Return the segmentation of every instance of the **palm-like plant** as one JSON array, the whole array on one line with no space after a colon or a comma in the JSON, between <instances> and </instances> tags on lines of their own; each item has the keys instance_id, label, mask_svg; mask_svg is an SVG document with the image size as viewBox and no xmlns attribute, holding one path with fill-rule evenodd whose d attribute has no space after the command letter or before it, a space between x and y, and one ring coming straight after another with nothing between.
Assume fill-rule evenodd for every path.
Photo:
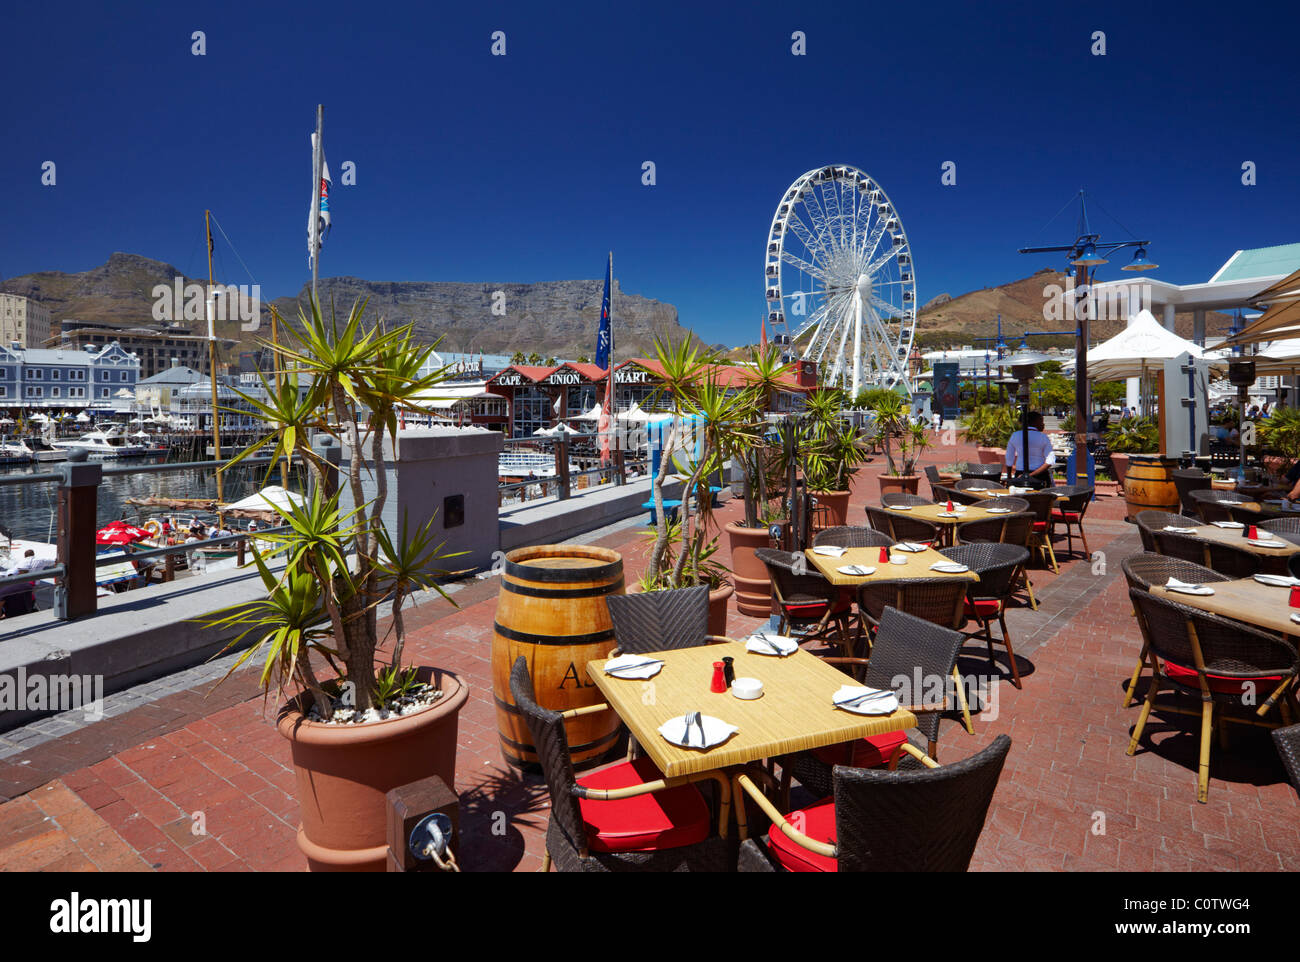
<instances>
[{"instance_id":1,"label":"palm-like plant","mask_svg":"<svg viewBox=\"0 0 1300 962\"><path fill-rule=\"evenodd\" d=\"M350 687L357 712L383 706L383 696L408 689L400 662L406 635L400 605L414 590L437 587L442 546L433 544L431 523L411 532L403 520L400 540L391 538L381 519L387 495L384 447L386 436L396 435L398 408L411 407L447 374L428 364L435 346L416 347L409 324L388 332L381 324L363 326L365 302L356 302L342 324L332 310L327 321L314 299L309 314L300 311L300 325L283 324L291 340L286 344L262 342L277 355L276 369L287 373L276 385L263 378L266 400L238 392L271 429L237 455L223 471L253 455L271 451L273 464L281 457L297 458L308 467L314 485L303 505L280 509L289 530L258 535L273 546L268 555L284 557L284 570L276 575L254 541L253 558L267 590L267 598L216 612L208 623L243 630L232 645L253 635L255 643L239 660L240 665L258 653L265 659L262 684L282 689L294 682L309 692L319 714L328 720L335 706L331 691L315 675L309 656L318 652ZM346 479L354 509L342 510L333 467L310 444L312 433L328 435L351 450ZM389 666L376 673L377 607L392 599L394 646ZM367 502L362 481L368 454L374 465L375 497Z\"/></svg>"}]
</instances>

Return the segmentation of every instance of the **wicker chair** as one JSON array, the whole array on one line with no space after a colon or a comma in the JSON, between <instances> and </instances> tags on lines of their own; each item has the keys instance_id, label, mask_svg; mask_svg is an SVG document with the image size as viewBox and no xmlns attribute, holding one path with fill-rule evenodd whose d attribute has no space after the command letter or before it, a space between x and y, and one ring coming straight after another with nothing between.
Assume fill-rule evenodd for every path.
<instances>
[{"instance_id":1,"label":"wicker chair","mask_svg":"<svg viewBox=\"0 0 1300 962\"><path fill-rule=\"evenodd\" d=\"M944 483L941 473L935 465L928 465L923 469L931 491L932 499L937 500L935 493L936 486Z\"/></svg>"},{"instance_id":2,"label":"wicker chair","mask_svg":"<svg viewBox=\"0 0 1300 962\"><path fill-rule=\"evenodd\" d=\"M991 518L957 524L955 531L956 544L1002 543L1029 548L1035 516L1026 510L996 518ZM1038 610L1027 566L1023 566L1022 578L1031 609ZM997 500L1018 501L1027 505L1023 498L1008 498Z\"/></svg>"},{"instance_id":3,"label":"wicker chair","mask_svg":"<svg viewBox=\"0 0 1300 962\"><path fill-rule=\"evenodd\" d=\"M1246 550L1192 536L1160 530L1152 532L1157 553L1173 558L1178 558L1196 563L1231 578L1249 578L1260 571L1260 557Z\"/></svg>"},{"instance_id":4,"label":"wicker chair","mask_svg":"<svg viewBox=\"0 0 1300 962\"><path fill-rule=\"evenodd\" d=\"M925 687L952 678L958 693L961 682L955 668L964 639L962 634L890 607L881 614L880 626L870 659L850 658L825 659L855 674L862 685L899 692L901 702L916 711L918 732L924 737L928 756L937 760L941 712L951 706L946 691L942 700L931 704L925 701L926 691L910 691L919 678ZM791 775L818 798L831 794L831 769L834 764L850 764L857 768L880 767L897 761L895 754L907 740L905 732L892 732L817 749L782 760L781 799L787 799ZM962 709L965 721L970 716L963 697L959 696L956 703Z\"/></svg>"},{"instance_id":5,"label":"wicker chair","mask_svg":"<svg viewBox=\"0 0 1300 962\"><path fill-rule=\"evenodd\" d=\"M737 776L736 782L774 822L766 837L746 839L741 843L738 868L744 872L805 871L865 872L967 871L1011 744L1009 737L1001 734L981 752L953 764L940 766L932 761L920 771L879 771L836 766L833 772L833 797L785 817L762 795L748 775Z\"/></svg>"},{"instance_id":6,"label":"wicker chair","mask_svg":"<svg viewBox=\"0 0 1300 962\"><path fill-rule=\"evenodd\" d=\"M1281 702L1284 721L1289 721L1300 708L1295 701L1294 685L1300 665L1294 644L1237 621L1204 612L1139 589L1130 589L1130 596L1145 628L1153 680L1126 753L1134 756L1161 686L1201 697L1201 729L1197 801L1205 804L1208 796L1211 737L1217 715L1220 726L1226 721L1269 725L1260 720ZM1234 717L1233 709L1246 710L1247 718Z\"/></svg>"},{"instance_id":7,"label":"wicker chair","mask_svg":"<svg viewBox=\"0 0 1300 962\"><path fill-rule=\"evenodd\" d=\"M1268 521L1257 522L1257 529L1264 531L1268 531L1294 543L1300 543L1300 517L1279 517Z\"/></svg>"},{"instance_id":8,"label":"wicker chair","mask_svg":"<svg viewBox=\"0 0 1300 962\"><path fill-rule=\"evenodd\" d=\"M1004 470L1003 464L979 464L967 463L960 472L962 480L979 479L987 481L1000 479Z\"/></svg>"},{"instance_id":9,"label":"wicker chair","mask_svg":"<svg viewBox=\"0 0 1300 962\"><path fill-rule=\"evenodd\" d=\"M912 494L905 492L889 492L882 495L881 504L885 507L932 505L936 503L919 495Z\"/></svg>"},{"instance_id":10,"label":"wicker chair","mask_svg":"<svg viewBox=\"0 0 1300 962\"><path fill-rule=\"evenodd\" d=\"M637 654L694 647L732 640L723 636L712 636L708 632L709 589L707 585L686 588L612 596L605 598L614 630L617 646L612 654Z\"/></svg>"},{"instance_id":11,"label":"wicker chair","mask_svg":"<svg viewBox=\"0 0 1300 962\"><path fill-rule=\"evenodd\" d=\"M1058 499L1051 513L1048 528L1048 541L1054 538L1056 525L1061 524L1065 526L1067 538L1067 553L1073 554L1072 543L1073 528L1077 527L1082 541L1084 557L1091 557L1083 527L1083 520L1087 510L1093 499L1094 489L1092 485L1077 484L1075 485L1063 485L1049 488L1048 492L1056 495Z\"/></svg>"},{"instance_id":12,"label":"wicker chair","mask_svg":"<svg viewBox=\"0 0 1300 962\"><path fill-rule=\"evenodd\" d=\"M1283 728L1274 729L1271 734L1279 754L1282 760L1291 784L1300 792L1300 723Z\"/></svg>"},{"instance_id":13,"label":"wicker chair","mask_svg":"<svg viewBox=\"0 0 1300 962\"><path fill-rule=\"evenodd\" d=\"M1198 563L1154 553L1144 553L1122 560L1121 566L1129 588L1147 591L1154 585L1165 585L1171 577L1184 582L1194 584L1211 583L1230 580L1227 576L1214 571ZM1129 707L1132 703L1137 683L1147 662L1149 649L1144 632L1140 655L1125 692L1124 707ZM1150 513L1168 514L1164 512L1140 512L1139 516Z\"/></svg>"},{"instance_id":14,"label":"wicker chair","mask_svg":"<svg viewBox=\"0 0 1300 962\"><path fill-rule=\"evenodd\" d=\"M1022 570L1029 557L1028 548L1007 544L984 543L965 545L942 549L941 553L956 562L966 565L980 576L979 583L968 587L965 608L966 617L976 622L980 630L974 637L982 635L986 643L990 663L995 664L991 623L994 618L998 621L1002 635L1001 642L1006 648L1014 685L1019 689L1022 685L1005 618L1006 605L1020 581Z\"/></svg>"},{"instance_id":15,"label":"wicker chair","mask_svg":"<svg viewBox=\"0 0 1300 962\"><path fill-rule=\"evenodd\" d=\"M755 549L755 555L766 566L772 585L774 599L780 611L779 632L798 631L802 640L829 639L833 629L837 632L839 642L845 654L850 654L853 636L850 630L852 611L852 596L834 586L813 567L809 566L803 553L767 548Z\"/></svg>"},{"instance_id":16,"label":"wicker chair","mask_svg":"<svg viewBox=\"0 0 1300 962\"><path fill-rule=\"evenodd\" d=\"M813 546L839 546L847 548L866 547L888 547L895 542L887 534L870 527L852 526L836 526L816 533L813 540Z\"/></svg>"},{"instance_id":17,"label":"wicker chair","mask_svg":"<svg viewBox=\"0 0 1300 962\"><path fill-rule=\"evenodd\" d=\"M725 871L731 866L730 847L725 836L730 807L730 786L726 778L715 772L665 779L648 758L619 762L576 778L563 719L578 713L609 708L602 705L560 714L538 706L524 656L515 661L510 677L511 692L537 746L551 801L543 870L548 871L552 863L561 871L592 872L621 871ZM719 812L716 832L706 799L691 782L709 780L717 785ZM653 802L648 804L642 796L653 795Z\"/></svg>"},{"instance_id":18,"label":"wicker chair","mask_svg":"<svg viewBox=\"0 0 1300 962\"><path fill-rule=\"evenodd\" d=\"M1195 505L1197 516L1205 523L1234 520L1228 506L1246 503L1250 500L1234 492L1211 490L1194 490L1189 493Z\"/></svg>"},{"instance_id":19,"label":"wicker chair","mask_svg":"<svg viewBox=\"0 0 1300 962\"><path fill-rule=\"evenodd\" d=\"M1030 513L1035 515L1028 546L1031 553L1040 556L1045 564L1049 559L1053 571L1060 572L1051 542L1050 531L1053 511L1056 504L1056 495L1049 490L1029 492L1019 496L1028 502Z\"/></svg>"},{"instance_id":20,"label":"wicker chair","mask_svg":"<svg viewBox=\"0 0 1300 962\"><path fill-rule=\"evenodd\" d=\"M935 503L943 503L951 501L957 504L970 505L981 503L981 499L977 496L955 486L948 486L940 485L931 487L935 494Z\"/></svg>"},{"instance_id":21,"label":"wicker chair","mask_svg":"<svg viewBox=\"0 0 1300 962\"><path fill-rule=\"evenodd\" d=\"M1212 476L1199 469L1175 469L1170 472L1179 496L1182 514L1192 517L1200 517L1195 502L1191 495L1193 491L1212 489Z\"/></svg>"},{"instance_id":22,"label":"wicker chair","mask_svg":"<svg viewBox=\"0 0 1300 962\"><path fill-rule=\"evenodd\" d=\"M905 540L934 542L941 539L941 529L938 524L901 514L893 513L874 506L866 506L866 513L870 527L887 534L894 543Z\"/></svg>"},{"instance_id":23,"label":"wicker chair","mask_svg":"<svg viewBox=\"0 0 1300 962\"><path fill-rule=\"evenodd\" d=\"M1156 552L1153 532L1168 527L1181 527L1193 529L1197 526L1197 520L1184 515L1153 509L1145 509L1136 514L1135 518L1144 552Z\"/></svg>"}]
</instances>

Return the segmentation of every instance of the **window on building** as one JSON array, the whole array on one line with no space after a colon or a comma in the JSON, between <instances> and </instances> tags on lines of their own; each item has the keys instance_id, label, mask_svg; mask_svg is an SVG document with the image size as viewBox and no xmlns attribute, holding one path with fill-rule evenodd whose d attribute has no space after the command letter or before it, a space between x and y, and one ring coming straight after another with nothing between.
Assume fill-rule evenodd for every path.
<instances>
[{"instance_id":1,"label":"window on building","mask_svg":"<svg viewBox=\"0 0 1300 962\"><path fill-rule=\"evenodd\" d=\"M513 437L528 437L533 435L535 431L549 425L551 402L550 396L544 391L534 386L518 387L515 391Z\"/></svg>"},{"instance_id":2,"label":"window on building","mask_svg":"<svg viewBox=\"0 0 1300 962\"><path fill-rule=\"evenodd\" d=\"M109 398L110 394L110 389L106 387L102 388L101 398Z\"/></svg>"},{"instance_id":3,"label":"window on building","mask_svg":"<svg viewBox=\"0 0 1300 962\"><path fill-rule=\"evenodd\" d=\"M6 386L0 386L0 398L4 398L8 396L7 392L8 390Z\"/></svg>"},{"instance_id":4,"label":"window on building","mask_svg":"<svg viewBox=\"0 0 1300 962\"><path fill-rule=\"evenodd\" d=\"M50 371L51 375L51 380L59 380L61 376L61 371L58 369L54 369Z\"/></svg>"},{"instance_id":5,"label":"window on building","mask_svg":"<svg viewBox=\"0 0 1300 962\"><path fill-rule=\"evenodd\" d=\"M33 380L39 380L43 379L43 370L38 368L29 369L28 376Z\"/></svg>"},{"instance_id":6,"label":"window on building","mask_svg":"<svg viewBox=\"0 0 1300 962\"><path fill-rule=\"evenodd\" d=\"M27 388L27 397L36 397L38 398L43 396L43 388L29 385Z\"/></svg>"},{"instance_id":7,"label":"window on building","mask_svg":"<svg viewBox=\"0 0 1300 962\"><path fill-rule=\"evenodd\" d=\"M51 392L51 398L57 398L61 396L61 389L58 387L52 387Z\"/></svg>"}]
</instances>

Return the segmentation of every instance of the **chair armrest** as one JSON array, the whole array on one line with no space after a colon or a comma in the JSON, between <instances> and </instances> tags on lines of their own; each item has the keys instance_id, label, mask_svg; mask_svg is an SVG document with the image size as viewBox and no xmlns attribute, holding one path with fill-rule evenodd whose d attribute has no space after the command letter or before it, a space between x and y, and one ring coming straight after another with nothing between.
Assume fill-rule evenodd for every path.
<instances>
[{"instance_id":1,"label":"chair armrest","mask_svg":"<svg viewBox=\"0 0 1300 962\"><path fill-rule=\"evenodd\" d=\"M895 771L901 758L901 754L905 752L918 760L928 768L936 768L940 767L939 763L909 743L905 742L894 749L889 760L888 767L890 771Z\"/></svg>"},{"instance_id":2,"label":"chair armrest","mask_svg":"<svg viewBox=\"0 0 1300 962\"><path fill-rule=\"evenodd\" d=\"M563 719L569 719L610 710L608 705L604 703L599 703L595 705L586 706L575 709L572 709L559 713Z\"/></svg>"},{"instance_id":3,"label":"chair armrest","mask_svg":"<svg viewBox=\"0 0 1300 962\"><path fill-rule=\"evenodd\" d=\"M669 778L663 778L637 785L614 789L591 789L575 782L571 787L572 794L578 798L594 801L615 801L650 794L700 781L708 780L716 783L720 791L719 836L725 838L730 819L731 787L729 780L720 772L714 771Z\"/></svg>"},{"instance_id":4,"label":"chair armrest","mask_svg":"<svg viewBox=\"0 0 1300 962\"><path fill-rule=\"evenodd\" d=\"M735 777L736 782L755 802L760 808L784 834L801 847L825 857L837 858L837 847L816 840L796 830L751 781L748 775L743 773ZM743 805L743 800L737 800L738 807Z\"/></svg>"}]
</instances>

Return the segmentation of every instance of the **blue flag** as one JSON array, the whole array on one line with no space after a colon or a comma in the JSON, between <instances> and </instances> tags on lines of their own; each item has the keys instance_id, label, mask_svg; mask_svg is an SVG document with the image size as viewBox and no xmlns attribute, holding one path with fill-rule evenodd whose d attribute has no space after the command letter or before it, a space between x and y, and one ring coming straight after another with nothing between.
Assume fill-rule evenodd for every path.
<instances>
[{"instance_id":1,"label":"blue flag","mask_svg":"<svg viewBox=\"0 0 1300 962\"><path fill-rule=\"evenodd\" d=\"M612 251L609 256L603 294L595 361L597 367L608 370L613 345L612 340L611 306L612 264Z\"/></svg>"}]
</instances>

